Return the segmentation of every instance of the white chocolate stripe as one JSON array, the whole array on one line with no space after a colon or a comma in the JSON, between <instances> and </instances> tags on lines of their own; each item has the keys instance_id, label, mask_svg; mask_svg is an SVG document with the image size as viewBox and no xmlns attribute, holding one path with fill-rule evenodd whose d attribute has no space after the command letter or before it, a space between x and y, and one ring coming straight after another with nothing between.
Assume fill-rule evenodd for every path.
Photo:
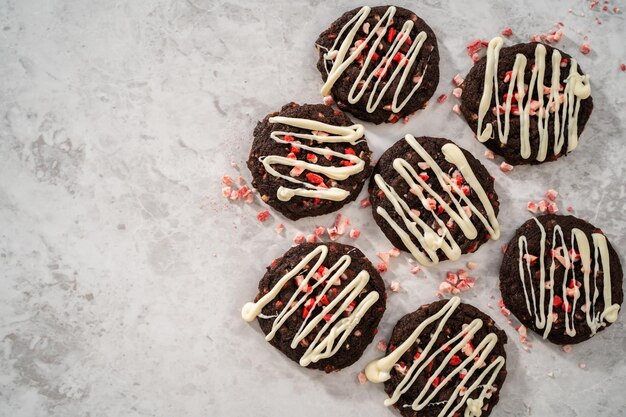
<instances>
[{"instance_id":1,"label":"white chocolate stripe","mask_svg":"<svg viewBox=\"0 0 626 417\"><path fill-rule=\"evenodd\" d=\"M390 371L406 352L418 341L423 332L429 325L438 322L436 330L431 334L429 342L411 366L390 397L383 403L387 406L393 405L408 391L431 362L446 349L451 348L438 368L432 373L427 382L411 405L412 409L418 411L428 407L435 396L456 376L464 369L468 372L456 387L448 400L440 403L445 404L438 416L452 416L466 404L465 416L480 416L485 398L491 398L490 389L505 362L504 357L499 356L487 366L486 360L498 342L497 336L493 333L488 334L461 363L456 366L453 371L443 378L439 376L455 354L463 350L483 324L482 319L475 319L459 333L455 335L444 345L434 350L434 345L449 319L460 304L460 297L453 297L439 311L422 322L402 344L386 356L368 364L365 370L366 377L372 382L377 383L387 381L390 377ZM476 400L468 397L479 388L483 388ZM474 374L478 375L470 387L464 387ZM436 387L432 386L436 378L440 380ZM471 364L469 371L465 368ZM454 405L459 396L458 404ZM464 394L460 392L465 388Z\"/></svg>"},{"instance_id":2,"label":"white chocolate stripe","mask_svg":"<svg viewBox=\"0 0 626 417\"><path fill-rule=\"evenodd\" d=\"M291 343L291 348L295 349L304 338L309 335L322 320L327 320L298 362L305 367L320 360L334 356L367 312L376 302L380 296L376 291L369 292L354 308L349 316L340 318L350 305L363 291L370 279L368 271L362 270L357 275L321 312L314 316L310 314L306 317ZM268 318L274 318L271 331L266 335L266 340L270 341L291 315L295 313L311 296L305 291L311 280L315 281L314 275L327 257L328 247L324 245L319 245L301 260L296 267L284 275L271 290L255 303L247 303L242 310L242 318L249 322L257 317ZM318 258L315 264L309 271L296 291L277 316L262 316L261 312L264 307L277 297L282 288L316 257ZM318 280L311 287L312 291L324 284L321 292L316 296L316 304L334 286L340 283L341 277L350 265L352 258L348 255L343 255L326 273L325 279ZM333 316L327 319L328 314Z\"/></svg>"},{"instance_id":3,"label":"white chocolate stripe","mask_svg":"<svg viewBox=\"0 0 626 417\"><path fill-rule=\"evenodd\" d=\"M331 179L341 181L364 170L365 163L362 159L355 155L337 152L327 148L316 147L304 145L299 142L289 142L283 139L288 135L298 139L313 140L320 144L329 143L345 143L356 144L364 135L364 125L357 124L350 126L335 126L309 119L293 118L278 116L269 118L269 123L278 123L308 130L319 133L306 134L280 131L273 131L270 136L275 142L294 145L302 149L324 157L336 157L353 163L353 165L337 167L333 166L324 166L309 162L276 155L271 155L260 158L266 171L272 176L281 178L295 184L302 184L305 188L291 188L280 186L277 191L277 198L281 201L288 201L295 196L318 198L335 201L342 201L350 195L350 191L337 187L327 188L306 182L294 177L280 173L271 166L276 164L296 167L300 169L323 174ZM330 135L323 135L318 132L326 132Z\"/></svg>"},{"instance_id":4,"label":"white chocolate stripe","mask_svg":"<svg viewBox=\"0 0 626 417\"><path fill-rule=\"evenodd\" d=\"M570 288L573 293L572 302L568 297L567 290L571 280L575 280L575 265L579 255L584 276L582 284L585 292L585 299L586 321L593 335L600 328L617 320L620 306L612 303L610 261L607 241L605 236L599 233L592 233L592 238L594 249L594 263L593 276L590 276L591 270L591 252L590 243L585 233L579 229L574 228L571 233L571 248L567 248L561 227L556 224L553 231L551 253L552 261L550 265L549 280L546 284L546 273L544 264L546 233L544 227L537 219L533 218L541 233L540 253L536 255L528 253L528 244L526 236L522 235L518 238L519 254L518 267L528 312L535 317L535 326L539 329L544 329L543 338L547 338L551 330L553 321L554 275L557 266L556 262L560 262L565 270L561 292L563 303L573 306L571 312L565 312L565 322L566 334L573 338L576 334L575 325L575 314L580 292L576 289ZM604 310L600 313L596 312L596 301L600 294L597 287L596 278L600 269L600 263L598 258L601 258L603 277L603 298ZM538 256L540 278L539 285L539 302L537 303L530 267L533 262L534 256ZM545 310L545 293L546 287L550 289L547 314ZM594 283L592 292L590 280ZM527 285L529 283L531 298ZM562 245L557 247L557 241ZM593 291L593 299L590 298Z\"/></svg>"},{"instance_id":5,"label":"white chocolate stripe","mask_svg":"<svg viewBox=\"0 0 626 417\"><path fill-rule=\"evenodd\" d=\"M535 51L535 63L531 70L531 78L527 93L524 81L527 59L523 54L517 54L511 73L506 100L501 107L498 89L498 68L499 54L503 44L502 38L497 37L489 41L483 91L479 105L477 137L482 143L493 137L493 124L486 124L483 129L484 116L491 110L492 96L495 100L495 109L498 139L505 145L508 141L513 97L517 96L520 131L520 154L525 160L531 157L530 134L530 115L537 116L537 128L539 136L539 144L536 161L545 161L548 150L550 112L554 112L554 143L552 149L554 155L560 153L566 138L568 141L567 152L576 148L578 141L577 126L581 100L588 98L591 93L588 75L581 75L578 71L577 61L571 57L570 71L563 94L559 94L561 55L557 49L553 50L551 60L552 71L549 98L544 107L544 81L546 62L546 47L538 42ZM536 90L539 99L533 104L532 96ZM502 124L500 110L504 111L504 128ZM563 104L560 115L561 99ZM565 124L569 127L565 133Z\"/></svg>"},{"instance_id":6,"label":"white chocolate stripe","mask_svg":"<svg viewBox=\"0 0 626 417\"><path fill-rule=\"evenodd\" d=\"M452 237L446 223L440 218L435 210L430 208L427 198L429 196L434 199L460 228L468 239L476 238L478 231L463 208L462 203L478 218L488 231L493 240L499 239L500 231L495 212L486 193L474 173L460 148L452 143L447 143L441 148L446 160L456 166L470 187L475 191L487 215L487 219L458 186L440 167L412 135L406 135L405 139L430 168L449 197L454 206L452 207L425 182L408 162L401 158L396 158L392 166L407 183L414 194L419 197L425 210L431 211L443 234L439 235L432 227L424 222L383 178L379 173L373 179L393 206L409 233L396 223L382 206L377 207L377 213L387 221L417 261L424 265L438 264L439 257L436 252L441 249L448 258L454 260L461 256L461 249ZM414 239L419 243L419 247L415 244Z\"/></svg>"},{"instance_id":7,"label":"white chocolate stripe","mask_svg":"<svg viewBox=\"0 0 626 417\"><path fill-rule=\"evenodd\" d=\"M398 103L400 93L415 64L419 53L427 37L426 33L422 31L416 37L408 49L401 64L399 63L386 81L383 87L379 89L381 82L385 77L376 77L379 72L387 73L395 56L407 41L414 26L413 21L407 20L396 35L387 52L371 70L366 74L375 53L379 51L378 47L393 22L396 10L395 6L390 6L374 27L370 29L364 42L357 46L351 54L346 58L355 41L355 36L369 15L371 8L366 5L356 13L342 28L332 46L324 55L325 62L334 60L332 67L328 73L327 79L321 90L321 96L327 96L338 79L363 51L371 45L365 58L361 69L353 84L348 96L348 102L354 104L360 101L373 79L377 78L373 85L366 107L367 112L372 113L378 108L383 97L401 72L401 76L396 86L390 111L397 113L404 107L420 86L428 67L426 64L420 79L403 100ZM337 50L338 42L343 38Z\"/></svg>"}]
</instances>

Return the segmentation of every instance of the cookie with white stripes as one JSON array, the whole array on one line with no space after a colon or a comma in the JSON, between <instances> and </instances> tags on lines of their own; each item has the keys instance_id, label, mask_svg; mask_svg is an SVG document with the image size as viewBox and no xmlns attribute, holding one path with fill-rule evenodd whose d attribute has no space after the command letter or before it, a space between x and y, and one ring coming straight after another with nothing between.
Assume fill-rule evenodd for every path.
<instances>
[{"instance_id":1,"label":"cookie with white stripes","mask_svg":"<svg viewBox=\"0 0 626 417\"><path fill-rule=\"evenodd\" d=\"M540 43L525 43L503 48L503 40L498 37L490 41L486 55L474 65L461 86L462 91L460 111L478 139L487 147L511 164L537 164L554 160L572 151L577 147L580 136L593 110L593 104L589 79L572 56L551 46Z\"/></svg>"},{"instance_id":2,"label":"cookie with white stripes","mask_svg":"<svg viewBox=\"0 0 626 417\"><path fill-rule=\"evenodd\" d=\"M386 306L385 285L376 269L362 252L354 247L337 243L304 243L290 249L281 257L273 261L259 284L259 292L255 298L255 302L246 304L242 311L242 317L247 321L257 319L268 341L288 357L302 366L327 372L337 371L354 363L373 339Z\"/></svg>"},{"instance_id":3,"label":"cookie with white stripes","mask_svg":"<svg viewBox=\"0 0 626 417\"><path fill-rule=\"evenodd\" d=\"M321 104L317 105L289 103L278 112L271 113L258 123L254 131L254 139L247 164L253 178L253 186L257 189L262 200L291 220L296 220L305 217L323 215L337 210L356 199L371 171L370 163L371 153L364 135L364 127L351 121L342 111Z\"/></svg>"},{"instance_id":4,"label":"cookie with white stripes","mask_svg":"<svg viewBox=\"0 0 626 417\"><path fill-rule=\"evenodd\" d=\"M400 319L394 328L387 347L386 356L367 365L365 372L368 379L375 383L384 382L384 389L389 396L384 405L393 405L404 417L473 416L488 417L499 400L499 393L507 375L505 345L507 341L506 335L489 316L469 304L461 303L457 296L449 300L442 300L426 305Z\"/></svg>"},{"instance_id":5,"label":"cookie with white stripes","mask_svg":"<svg viewBox=\"0 0 626 417\"><path fill-rule=\"evenodd\" d=\"M494 179L482 164L468 152L446 139L407 135L383 153L375 168L369 187L371 205L375 221L394 246L402 250L410 252L417 261L424 265L431 265L447 259L457 260L462 254L474 252L486 241L499 239L500 230L497 218L499 202L494 186Z\"/></svg>"},{"instance_id":6,"label":"cookie with white stripes","mask_svg":"<svg viewBox=\"0 0 626 417\"><path fill-rule=\"evenodd\" d=\"M340 108L349 112L360 119L378 124L385 122L393 123L425 107L435 91L439 81L439 56L437 42L434 32L421 18L411 11L400 7L390 6L365 7L351 10L332 23L328 29L321 33L316 42L319 58L317 65L324 83L321 89L322 96L331 96Z\"/></svg>"},{"instance_id":7,"label":"cookie with white stripes","mask_svg":"<svg viewBox=\"0 0 626 417\"><path fill-rule=\"evenodd\" d=\"M500 270L500 287L504 304L526 327L535 331L545 339L557 344L574 344L587 340L616 321L623 301L623 273L619 257L602 231L584 220L575 217L548 214L528 220L519 228L507 247Z\"/></svg>"}]
</instances>

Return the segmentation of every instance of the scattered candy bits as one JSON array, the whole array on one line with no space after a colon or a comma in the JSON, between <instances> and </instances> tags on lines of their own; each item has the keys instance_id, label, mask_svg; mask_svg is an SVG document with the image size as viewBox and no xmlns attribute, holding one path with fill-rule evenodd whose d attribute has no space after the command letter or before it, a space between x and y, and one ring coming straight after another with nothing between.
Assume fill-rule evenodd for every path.
<instances>
[{"instance_id":1,"label":"scattered candy bits","mask_svg":"<svg viewBox=\"0 0 626 417\"><path fill-rule=\"evenodd\" d=\"M349 234L350 238L357 240L356 239L360 237L361 232L359 229L354 228L352 228Z\"/></svg>"},{"instance_id":2,"label":"scattered candy bits","mask_svg":"<svg viewBox=\"0 0 626 417\"><path fill-rule=\"evenodd\" d=\"M513 32L511 27L505 27L501 32L502 35L507 37L512 36Z\"/></svg>"},{"instance_id":3,"label":"scattered candy bits","mask_svg":"<svg viewBox=\"0 0 626 417\"><path fill-rule=\"evenodd\" d=\"M529 201L527 204L527 208L529 212L536 213L538 212L543 213L547 212L553 214L559 211L559 209L556 203L556 200L559 194L555 189L550 189L545 192L546 199L541 200L537 202ZM573 207L568 207L566 211L573 211Z\"/></svg>"},{"instance_id":4,"label":"scattered candy bits","mask_svg":"<svg viewBox=\"0 0 626 417\"><path fill-rule=\"evenodd\" d=\"M442 94L438 97L437 102L439 103L443 103L447 100L448 96L446 94Z\"/></svg>"},{"instance_id":5,"label":"scattered candy bits","mask_svg":"<svg viewBox=\"0 0 626 417\"><path fill-rule=\"evenodd\" d=\"M395 281L391 281L390 286L390 290L393 292L397 292L400 290L400 286L399 282Z\"/></svg>"},{"instance_id":6,"label":"scattered candy bits","mask_svg":"<svg viewBox=\"0 0 626 417\"><path fill-rule=\"evenodd\" d=\"M380 339L376 346L376 347L378 350L383 351L383 352L387 350L387 344L384 340Z\"/></svg>"},{"instance_id":7,"label":"scattered candy bits","mask_svg":"<svg viewBox=\"0 0 626 417\"><path fill-rule=\"evenodd\" d=\"M445 280L440 283L439 288L437 295L440 299L443 295L443 293L456 294L467 291L473 287L475 283L476 278L469 276L467 271L463 269L459 269L456 273L451 272L447 272Z\"/></svg>"},{"instance_id":8,"label":"scattered candy bits","mask_svg":"<svg viewBox=\"0 0 626 417\"><path fill-rule=\"evenodd\" d=\"M581 53L585 54L585 55L591 52L591 48L589 44L585 42L580 47L580 49Z\"/></svg>"},{"instance_id":9,"label":"scattered candy bits","mask_svg":"<svg viewBox=\"0 0 626 417\"><path fill-rule=\"evenodd\" d=\"M224 197L234 201L238 200L243 201L248 204L252 203L254 200L254 194L255 190L248 187L245 183L244 179L241 177L238 178L238 182L241 187L237 187L234 180L228 175L224 175L221 177L222 187L222 194Z\"/></svg>"}]
</instances>

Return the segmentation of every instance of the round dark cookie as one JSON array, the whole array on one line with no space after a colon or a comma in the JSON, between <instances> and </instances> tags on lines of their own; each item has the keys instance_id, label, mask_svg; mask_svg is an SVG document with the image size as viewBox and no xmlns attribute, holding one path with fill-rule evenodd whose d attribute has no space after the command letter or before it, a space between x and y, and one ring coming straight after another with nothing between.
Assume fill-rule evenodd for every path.
<instances>
[{"instance_id":1,"label":"round dark cookie","mask_svg":"<svg viewBox=\"0 0 626 417\"><path fill-rule=\"evenodd\" d=\"M341 280L341 285L334 286L326 293L328 302L332 302L351 281L363 270L370 275L369 281L354 301L358 305L371 292L378 292L379 298L368 310L345 341L337 353L330 357L308 364L308 368L323 370L327 373L340 370L356 362L373 339L386 307L385 285L377 270L360 250L351 246L333 242L331 243L304 243L290 249L281 257L273 261L259 284L259 292L255 299L255 302L272 289L281 278L292 269L317 247L323 245L328 246L328 253L322 265L329 269L343 256L347 254L351 257L351 263L345 272L346 278ZM304 321L304 303L296 310L279 329L269 342L293 361L298 362L325 323L323 319L307 337L293 350L290 345ZM299 287L295 279L290 279L271 302L262 309L262 315L269 317L279 314ZM271 331L274 319L257 317L262 330L266 335ZM315 308L307 310L313 317L320 313L325 305L323 300L315 304ZM318 255L301 271L302 276L320 259ZM322 284L311 292L307 297L314 298L318 296L324 285Z\"/></svg>"},{"instance_id":2,"label":"round dark cookie","mask_svg":"<svg viewBox=\"0 0 626 417\"><path fill-rule=\"evenodd\" d=\"M568 135L566 134L561 151L555 155L552 146L554 142L554 118L552 112L548 122L548 149L545 160L540 162L536 160L539 147L538 117L530 116L530 124L529 139L531 152L529 158L525 159L521 156L520 147L520 116L510 113L510 128L507 143L503 145L498 138L497 118L493 110L497 104L493 95L490 106L484 117L483 125L492 124L493 128L492 138L482 143L487 147L513 165L526 164L537 164L554 160L564 155L568 146ZM463 116L475 134L478 128L478 111L483 92L487 58L483 57L472 67L461 86L462 92L460 109ZM528 69L535 64L535 50L538 43L525 43L500 49L497 75L498 83L499 103L503 104L504 94L508 92L509 85L505 80L506 73L513 68L517 53L525 56L527 60L524 82L528 85L531 80L532 72ZM593 110L593 101L591 96L580 101L580 109L577 122L578 134L580 136ZM559 49L562 59L560 75L560 84L565 87L565 82L569 75L572 57ZM551 59L552 53L556 48L544 44L546 51L544 85L549 87L551 83L552 64ZM532 97L533 101L538 99L538 93L536 87ZM569 117L565 125L564 132L568 132ZM544 106L549 97L549 92L544 98ZM578 65L579 73L584 74Z\"/></svg>"},{"instance_id":3,"label":"round dark cookie","mask_svg":"<svg viewBox=\"0 0 626 417\"><path fill-rule=\"evenodd\" d=\"M529 275L526 270L528 260L530 263L534 296L538 304L540 297L541 231L536 221L542 225L546 233L544 255L545 281L549 281L550 272L553 232L556 225L561 227L567 248L572 249L571 231L575 228L581 230L586 236L590 244L591 271L595 269L596 262L594 244L592 238L593 233L603 234L601 230L581 219L571 216L547 214L527 221L517 230L507 247L500 270L500 288L505 306L527 327L543 336L546 327L538 328L536 324L536 314L528 311L524 287L520 278L519 267L520 255L519 238L525 235L527 243L527 253L537 258L524 259L522 263L524 270L524 281L528 295L531 311L537 311L533 306ZM566 284L566 294L563 293L563 282L565 278L565 269L557 257L553 284L554 296L550 298L550 290L546 288L543 309L547 317L550 302L556 315L556 321L552 323L547 339L555 344L575 344L586 340L594 335L587 323L585 313L582 309L587 291L585 287L581 261L577 260L574 264L575 283L571 282L571 269ZM611 278L611 304L623 304L623 273L618 255L607 240ZM600 270L595 280L599 293L595 306L595 312L602 312L605 307L603 295L604 285L604 274L601 261L598 266ZM566 334L565 319L566 309L574 309L574 328L577 334L573 337ZM580 294L575 306L571 302L574 297L566 295L569 290L570 295ZM561 236L557 234L557 248L562 247ZM606 326L599 327L598 332L611 324L605 322ZM593 292L590 291L590 298L593 299ZM590 277L590 284L594 280ZM577 246L574 250L578 253Z\"/></svg>"},{"instance_id":4,"label":"round dark cookie","mask_svg":"<svg viewBox=\"0 0 626 417\"><path fill-rule=\"evenodd\" d=\"M348 191L349 195L344 200L338 201L296 195L288 201L280 201L276 195L280 187L297 188L301 186L279 177L268 174L260 158L272 155L291 157L305 162L310 153L303 149L294 154L292 145L278 142L271 138L272 132L279 131L306 134L311 134L310 130L300 128L279 123L270 123L269 119L275 116L308 119L336 126L350 126L354 124L342 111L321 104L317 105L289 103L278 112L268 114L254 129L254 138L247 165L251 172L253 179L252 184L257 189L262 200L290 219L295 220L305 217L322 215L338 210L346 204L356 199L371 171L371 153L364 136L357 143L351 144L346 142L332 143L320 143L314 140L305 139L300 142L310 147L327 148L342 153L350 150L364 161L364 170L341 181L333 180L320 173L325 184L329 187L333 186ZM316 164L327 167L332 166L341 167L343 159L335 157L328 158L316 154ZM273 166L275 170L284 175L290 176L291 166L277 164ZM304 170L297 178L306 182L309 170Z\"/></svg>"},{"instance_id":5,"label":"round dark cookie","mask_svg":"<svg viewBox=\"0 0 626 417\"><path fill-rule=\"evenodd\" d=\"M474 335L471 341L471 349L467 350L463 349L448 363L440 374L444 377L450 374L457 366L451 364L454 360L461 363L485 337L491 333L496 335L497 341L485 361L486 366L490 364L500 355L506 360L506 352L504 346L507 342L507 336L495 323L491 317L469 304L460 303L445 324L430 352L449 342L452 338L463 331L474 319L482 319L483 325ZM416 380L394 405L404 417L437 417L462 379L456 374L429 403L426 407L419 411L412 410L411 406L427 383L432 374L444 361L449 352L448 348L437 355L425 371L418 375ZM430 304L423 305L417 310L402 317L395 326L388 344L387 355L409 338L416 328L426 320L437 313L450 301L441 300ZM431 341L441 320L437 320L425 327L421 334L429 337L421 336L401 357L390 373L390 378L384 384L385 392L391 397L394 391L406 374L405 370L410 368L415 360L416 354L422 352ZM490 398L484 400L481 417L485 417L491 414L493 407L499 402L499 392L507 376L506 361L495 378ZM480 367L465 383L465 387L470 387L479 375ZM465 403L453 416L463 416L467 405ZM477 398L480 391L476 390L468 396L473 399ZM459 403L459 396L455 400L455 407ZM469 363L465 369L469 370ZM489 378L488 374L483 381Z\"/></svg>"},{"instance_id":6,"label":"round dark cookie","mask_svg":"<svg viewBox=\"0 0 626 417\"><path fill-rule=\"evenodd\" d=\"M371 59L369 66L372 71L389 50L391 43L406 21L410 20L415 23L409 35L412 40L421 32L425 32L427 36L407 77L398 97L398 105L404 100L414 87L419 78L423 78L420 86L404 106L397 113L393 113L390 108L403 72L399 72L373 112L368 112L366 108L373 89L373 84L379 78L373 77L361 99L352 105L348 100L349 93L364 64L364 59L354 60L340 76L329 91L338 107L352 114L362 120L378 124L385 122L395 122L427 106L429 100L436 90L439 80L439 56L436 36L430 27L414 13L401 7L397 7L392 23L382 38L380 47L377 52L378 60ZM337 40L340 30L362 9L356 8L343 15L322 32L316 42L319 58L317 66L325 83L334 61L324 59L324 54L337 42L337 50L350 30L345 31L341 39ZM368 37L369 29L366 34L364 27L374 28L390 6L372 7L368 16L354 38L354 42ZM397 58L392 63L381 81L379 91L391 77L398 64L404 62ZM400 49L400 53L406 53L410 47L407 42ZM367 79L370 72L366 71L363 79ZM377 38L375 34L372 43Z\"/></svg>"},{"instance_id":7,"label":"round dark cookie","mask_svg":"<svg viewBox=\"0 0 626 417\"><path fill-rule=\"evenodd\" d=\"M421 248L416 238L409 232L400 216L384 193L375 182L375 175L380 174L386 183L390 185L407 204L410 208L420 210L420 218L429 225L435 224L435 219L432 212L425 210L418 196L410 192L410 186L393 167L393 163L396 158L403 158L415 169L417 173L424 172L429 176L426 183L449 204L450 199L433 173L431 169L423 170L417 164L425 161L405 139L401 139L384 152L375 167L369 186L370 200L374 219L385 235L394 246L404 251L409 251L399 236L389 224L377 211L378 207L382 207L401 228L411 236L414 244ZM478 231L476 238L469 240L455 222L449 229L452 236L461 249L462 254L475 252L481 245L490 239L490 233L476 215L472 215L470 219ZM499 199L494 187L494 179L482 164L467 151L460 148L479 182L482 186L490 201L496 216L499 210ZM415 139L445 172L451 174L456 170L456 166L446 160L441 148L448 143L455 143L447 139L427 137L419 137ZM474 190L470 187L469 199L486 218L486 212ZM437 215L446 223L450 220L450 216L445 212ZM440 261L448 259L440 248L436 253Z\"/></svg>"}]
</instances>

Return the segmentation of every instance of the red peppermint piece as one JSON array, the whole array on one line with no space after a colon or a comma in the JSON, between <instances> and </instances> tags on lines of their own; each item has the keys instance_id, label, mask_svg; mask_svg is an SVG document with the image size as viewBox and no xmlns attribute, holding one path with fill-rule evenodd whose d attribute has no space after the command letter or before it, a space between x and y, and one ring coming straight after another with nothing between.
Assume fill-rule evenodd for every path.
<instances>
[{"instance_id":1,"label":"red peppermint piece","mask_svg":"<svg viewBox=\"0 0 626 417\"><path fill-rule=\"evenodd\" d=\"M507 37L512 35L513 33L512 28L508 27L505 27L501 32L502 35Z\"/></svg>"},{"instance_id":2,"label":"red peppermint piece","mask_svg":"<svg viewBox=\"0 0 626 417\"><path fill-rule=\"evenodd\" d=\"M557 308L563 304L563 301L561 297L557 295L555 295L553 299L553 306Z\"/></svg>"},{"instance_id":3,"label":"red peppermint piece","mask_svg":"<svg viewBox=\"0 0 626 417\"><path fill-rule=\"evenodd\" d=\"M264 222L268 219L270 215L268 210L265 210L258 213L257 214L257 218L260 222Z\"/></svg>"},{"instance_id":4,"label":"red peppermint piece","mask_svg":"<svg viewBox=\"0 0 626 417\"><path fill-rule=\"evenodd\" d=\"M448 96L445 94L441 94L438 98L438 100L437 98L438 103L443 103L447 100Z\"/></svg>"},{"instance_id":5,"label":"red peppermint piece","mask_svg":"<svg viewBox=\"0 0 626 417\"><path fill-rule=\"evenodd\" d=\"M589 44L585 42L580 47L581 54L582 53L586 55L590 52L591 52L591 48Z\"/></svg>"},{"instance_id":6,"label":"red peppermint piece","mask_svg":"<svg viewBox=\"0 0 626 417\"><path fill-rule=\"evenodd\" d=\"M390 44L392 42L396 35L397 31L392 27L388 29L387 36L387 40Z\"/></svg>"},{"instance_id":7,"label":"red peppermint piece","mask_svg":"<svg viewBox=\"0 0 626 417\"><path fill-rule=\"evenodd\" d=\"M482 49L483 45L481 41L482 40L477 39L466 46L467 55L471 57L474 54L478 52Z\"/></svg>"},{"instance_id":8,"label":"red peppermint piece","mask_svg":"<svg viewBox=\"0 0 626 417\"><path fill-rule=\"evenodd\" d=\"M388 269L388 265L386 263L382 262L377 265L378 272L383 273L387 271Z\"/></svg>"},{"instance_id":9,"label":"red peppermint piece","mask_svg":"<svg viewBox=\"0 0 626 417\"><path fill-rule=\"evenodd\" d=\"M293 142L295 140L293 136L289 135L285 135L283 138L284 141L289 142Z\"/></svg>"},{"instance_id":10,"label":"red peppermint piece","mask_svg":"<svg viewBox=\"0 0 626 417\"><path fill-rule=\"evenodd\" d=\"M306 158L308 162L312 163L316 163L318 159L316 155L312 153L307 153Z\"/></svg>"},{"instance_id":11,"label":"red peppermint piece","mask_svg":"<svg viewBox=\"0 0 626 417\"><path fill-rule=\"evenodd\" d=\"M456 74L453 78L453 82L456 87L457 87L461 86L464 81L464 79L460 74Z\"/></svg>"},{"instance_id":12,"label":"red peppermint piece","mask_svg":"<svg viewBox=\"0 0 626 417\"><path fill-rule=\"evenodd\" d=\"M312 173L307 173L306 175L306 179L311 183L315 185L319 185L319 184L323 183L323 178L320 176L316 174Z\"/></svg>"},{"instance_id":13,"label":"red peppermint piece","mask_svg":"<svg viewBox=\"0 0 626 417\"><path fill-rule=\"evenodd\" d=\"M450 365L455 366L459 365L462 361L460 357L458 355L454 355L450 360L449 363Z\"/></svg>"}]
</instances>

